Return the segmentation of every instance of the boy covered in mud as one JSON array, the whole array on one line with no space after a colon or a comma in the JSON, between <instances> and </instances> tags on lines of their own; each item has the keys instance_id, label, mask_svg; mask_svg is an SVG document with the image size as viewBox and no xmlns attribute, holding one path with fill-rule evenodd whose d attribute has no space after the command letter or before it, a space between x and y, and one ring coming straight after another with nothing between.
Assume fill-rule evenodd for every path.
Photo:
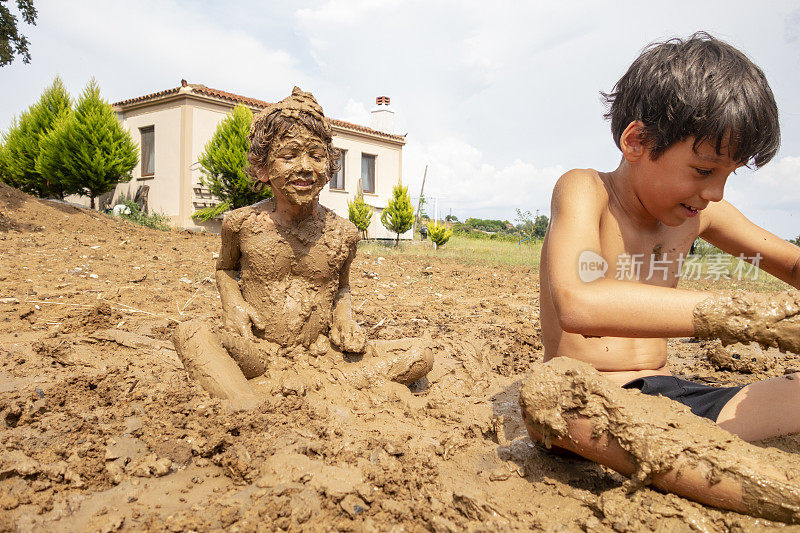
<instances>
[{"instance_id":1,"label":"boy covered in mud","mask_svg":"<svg viewBox=\"0 0 800 533\"><path fill-rule=\"evenodd\" d=\"M751 457L738 460L713 455L694 461L688 447L725 450L732 433L747 441L800 432L800 375L789 375L741 387L711 387L673 377L667 365L667 337L721 338L724 343L752 342L800 353L800 299L798 293L724 296L677 288L682 262L698 236L736 257L760 258L759 267L795 287L800 287L800 249L749 221L722 197L727 178L743 165L761 167L774 157L780 141L777 105L762 71L737 49L702 32L685 40L674 39L647 47L607 96L613 137L623 156L617 169L609 173L577 168L560 177L553 191L550 223L540 259L541 320L546 362L523 387L521 402L531 436L567 449L659 487L710 504L750 513L787 518L760 508L747 495L754 479L782 486L792 477ZM718 426L689 415L674 423L672 404L626 391L615 386L677 401ZM795 509L790 520L800 520L799 480L772 503ZM639 413L638 427L619 413ZM669 443L654 436L662 429Z\"/></svg>"},{"instance_id":2,"label":"boy covered in mud","mask_svg":"<svg viewBox=\"0 0 800 533\"><path fill-rule=\"evenodd\" d=\"M178 353L186 368L207 390L239 407L251 407L258 401L246 380L280 369L296 370L305 363L361 388L383 379L409 384L424 376L432 368L432 350L421 341L409 339L369 344L365 332L352 317L349 275L359 239L357 228L319 203L319 194L337 168L338 152L332 145L332 128L313 96L295 87L291 96L262 110L252 121L248 159L256 187L270 186L275 197L228 213L222 223L221 248L216 268L216 279L223 309L222 327L195 320L178 325L173 338ZM360 362L344 362L343 351L352 356L366 355Z\"/></svg>"}]
</instances>

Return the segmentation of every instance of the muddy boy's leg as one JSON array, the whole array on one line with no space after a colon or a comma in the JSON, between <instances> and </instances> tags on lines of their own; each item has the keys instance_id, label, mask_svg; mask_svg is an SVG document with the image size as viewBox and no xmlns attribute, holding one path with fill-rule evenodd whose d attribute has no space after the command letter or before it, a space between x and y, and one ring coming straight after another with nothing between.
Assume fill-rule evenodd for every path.
<instances>
[{"instance_id":1,"label":"muddy boy's leg","mask_svg":"<svg viewBox=\"0 0 800 533\"><path fill-rule=\"evenodd\" d=\"M367 388L383 380L394 381L405 385L409 385L425 376L432 369L434 357L430 346L431 342L430 335L426 334L423 338L403 339L388 341L379 341L371 343L364 358L360 361L352 363L345 363L338 365L336 371L341 374L340 378L359 388Z\"/></svg>"},{"instance_id":2,"label":"muddy boy's leg","mask_svg":"<svg viewBox=\"0 0 800 533\"><path fill-rule=\"evenodd\" d=\"M750 445L711 422L694 415L687 408L667 399L648 396L613 385L587 364L565 358L557 358L546 364L537 366L522 386L520 402L527 428L532 437L570 450L632 478L633 486L650 483L659 488L702 503L784 522L800 523L800 467L793 455Z\"/></svg>"},{"instance_id":3,"label":"muddy boy's leg","mask_svg":"<svg viewBox=\"0 0 800 533\"><path fill-rule=\"evenodd\" d=\"M211 326L201 321L190 321L179 324L173 335L173 342L179 357L190 375L199 382L210 394L229 401L233 407L245 409L254 407L257 403L257 399L253 393L240 367L228 353Z\"/></svg>"}]
</instances>

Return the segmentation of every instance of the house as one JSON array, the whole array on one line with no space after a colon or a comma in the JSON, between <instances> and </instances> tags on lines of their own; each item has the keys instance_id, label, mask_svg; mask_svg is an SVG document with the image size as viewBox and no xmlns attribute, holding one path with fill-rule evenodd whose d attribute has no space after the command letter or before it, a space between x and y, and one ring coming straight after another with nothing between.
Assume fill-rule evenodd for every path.
<instances>
[{"instance_id":1,"label":"house","mask_svg":"<svg viewBox=\"0 0 800 533\"><path fill-rule=\"evenodd\" d=\"M219 231L220 219L203 223L192 219L192 214L198 209L218 202L200 182L201 170L197 161L220 121L230 113L235 105L246 104L255 114L266 106L268 102L182 81L179 87L117 102L112 104L118 119L140 146L140 161L133 171L133 180L117 185L112 198L112 204L121 196L132 199L145 192L148 210L168 215L174 225L183 228ZM380 222L380 216L392 195L392 190L402 175L402 151L406 136L393 134L394 113L389 106L389 97L381 96L376 99L376 105L371 114L371 127L331 119L334 146L342 150L341 169L320 194L320 202L347 219L347 202L355 199L360 179L363 187L365 202L375 208L368 234L373 238L395 238ZM408 231L403 237L411 238Z\"/></svg>"}]
</instances>

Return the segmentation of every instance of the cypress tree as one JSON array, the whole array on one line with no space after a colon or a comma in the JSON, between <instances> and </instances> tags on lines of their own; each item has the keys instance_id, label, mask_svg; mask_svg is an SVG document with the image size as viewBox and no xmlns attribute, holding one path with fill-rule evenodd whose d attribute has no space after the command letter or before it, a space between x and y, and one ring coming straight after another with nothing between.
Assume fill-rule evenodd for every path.
<instances>
[{"instance_id":1,"label":"cypress tree","mask_svg":"<svg viewBox=\"0 0 800 533\"><path fill-rule=\"evenodd\" d=\"M74 112L63 119L44 141L37 164L42 174L62 181L65 190L89 196L94 210L96 197L114 189L117 183L129 181L138 159L138 151L128 132L123 129L114 114L110 105L100 98L100 89L93 78L86 87L78 101Z\"/></svg>"},{"instance_id":2,"label":"cypress tree","mask_svg":"<svg viewBox=\"0 0 800 533\"><path fill-rule=\"evenodd\" d=\"M210 192L222 201L219 205L198 210L192 217L202 220L208 220L228 210L250 205L263 199L272 197L271 189L267 186L259 192L253 188L253 180L245 171L248 165L247 156L249 145L247 138L252 120L252 112L246 106L238 105L233 110L231 114L220 122L213 136L206 145L198 160L202 172L201 183L209 188Z\"/></svg>"},{"instance_id":3,"label":"cypress tree","mask_svg":"<svg viewBox=\"0 0 800 533\"><path fill-rule=\"evenodd\" d=\"M358 228L362 235L362 238L367 239L367 230L369 226L373 212L371 208L364 202L363 195L360 191L352 203L348 201L348 214L349 220Z\"/></svg>"},{"instance_id":4,"label":"cypress tree","mask_svg":"<svg viewBox=\"0 0 800 533\"><path fill-rule=\"evenodd\" d=\"M399 184L393 188L393 197L381 214L381 223L388 229L396 233L396 248L399 244L399 240L400 234L410 229L413 223L414 213L410 198L407 191L409 189Z\"/></svg>"},{"instance_id":5,"label":"cypress tree","mask_svg":"<svg viewBox=\"0 0 800 533\"><path fill-rule=\"evenodd\" d=\"M62 119L69 115L71 108L70 98L60 78L56 77L51 85L45 89L38 101L20 116L4 136L4 146L3 157L5 169L4 179L11 185L31 194L41 197L55 196L63 198L63 186L40 172L36 165L41 149L42 142Z\"/></svg>"}]
</instances>

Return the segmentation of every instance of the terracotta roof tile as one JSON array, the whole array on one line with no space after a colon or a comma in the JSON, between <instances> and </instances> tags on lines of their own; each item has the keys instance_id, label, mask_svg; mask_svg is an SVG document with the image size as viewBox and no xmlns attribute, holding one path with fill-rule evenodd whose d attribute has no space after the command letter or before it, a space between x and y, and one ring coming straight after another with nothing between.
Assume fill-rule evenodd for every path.
<instances>
[{"instance_id":1,"label":"terracotta roof tile","mask_svg":"<svg viewBox=\"0 0 800 533\"><path fill-rule=\"evenodd\" d=\"M239 103L258 108L263 108L270 104L269 102L207 87L201 84L186 84L192 89L192 93L199 94L229 101L235 103ZM335 119L330 119L333 125L347 129L375 135L395 140L404 141L406 136L390 134L359 125ZM124 106L156 99L178 93L182 87L177 87L146 95L117 102L112 105L116 106Z\"/></svg>"}]
</instances>

